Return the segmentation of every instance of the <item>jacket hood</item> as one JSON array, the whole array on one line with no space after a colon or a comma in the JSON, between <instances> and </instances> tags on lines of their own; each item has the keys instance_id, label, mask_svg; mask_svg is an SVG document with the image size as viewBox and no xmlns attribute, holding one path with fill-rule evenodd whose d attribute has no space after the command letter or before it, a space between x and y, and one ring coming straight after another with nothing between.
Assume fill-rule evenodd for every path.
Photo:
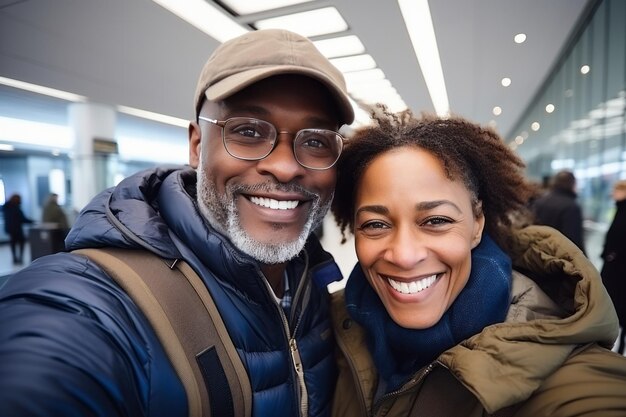
<instances>
[{"instance_id":1,"label":"jacket hood","mask_svg":"<svg viewBox=\"0 0 626 417\"><path fill-rule=\"evenodd\" d=\"M146 170L126 178L117 185L100 193L81 211L65 241L68 251L88 247L111 247L145 249L163 257L172 259L181 257L168 233L168 227L159 213L158 196L165 179L180 172L183 167L170 167ZM191 216L196 213L181 213L181 216Z\"/></svg>"},{"instance_id":2,"label":"jacket hood","mask_svg":"<svg viewBox=\"0 0 626 417\"><path fill-rule=\"evenodd\" d=\"M597 270L575 245L554 229L544 226L530 226L513 235L512 259L514 268L531 278L513 297L508 319L506 323L485 328L482 332L449 350L440 357L441 363L454 370L455 375L477 396L489 412L528 398L548 376L561 366L576 348L596 342L610 349L617 335L617 316ZM527 311L526 317L516 320L509 317L517 310ZM540 296L533 296L533 286L541 288ZM546 303L545 294L552 300ZM485 375L489 375L489 381L484 381ZM486 386L490 389L480 389Z\"/></svg>"}]
</instances>

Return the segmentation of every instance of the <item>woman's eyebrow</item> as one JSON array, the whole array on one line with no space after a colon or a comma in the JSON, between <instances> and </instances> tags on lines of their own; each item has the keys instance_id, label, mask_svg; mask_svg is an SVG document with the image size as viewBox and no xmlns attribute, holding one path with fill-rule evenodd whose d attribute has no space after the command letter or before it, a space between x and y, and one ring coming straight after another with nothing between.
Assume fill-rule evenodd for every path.
<instances>
[{"instance_id":1,"label":"woman's eyebrow","mask_svg":"<svg viewBox=\"0 0 626 417\"><path fill-rule=\"evenodd\" d=\"M434 200L432 201L427 201L418 203L415 205L416 211L425 211L433 209L442 205L448 205L452 207L461 214L461 209L457 205L451 201L447 200Z\"/></svg>"},{"instance_id":2,"label":"woman's eyebrow","mask_svg":"<svg viewBox=\"0 0 626 417\"><path fill-rule=\"evenodd\" d=\"M368 206L363 206L358 208L355 214L357 215L361 213L362 212L371 212L373 213L385 215L389 213L389 211L385 206L379 205L366 205Z\"/></svg>"}]
</instances>

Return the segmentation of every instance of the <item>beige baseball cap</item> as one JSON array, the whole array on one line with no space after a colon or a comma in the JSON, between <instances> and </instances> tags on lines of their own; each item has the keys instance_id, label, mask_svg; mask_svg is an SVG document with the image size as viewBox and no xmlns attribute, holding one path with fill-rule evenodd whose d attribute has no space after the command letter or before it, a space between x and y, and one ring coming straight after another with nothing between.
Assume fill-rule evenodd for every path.
<instances>
[{"instance_id":1,"label":"beige baseball cap","mask_svg":"<svg viewBox=\"0 0 626 417\"><path fill-rule=\"evenodd\" d=\"M341 72L325 58L308 38L286 30L267 29L252 31L223 43L213 52L204 66L196 88L194 105L197 114L204 95L209 101L217 101L228 97L254 83L274 75L283 74L299 74L316 79L326 86L336 101L341 114L340 121L346 124L353 123L354 113L347 91L344 77Z\"/></svg>"}]
</instances>

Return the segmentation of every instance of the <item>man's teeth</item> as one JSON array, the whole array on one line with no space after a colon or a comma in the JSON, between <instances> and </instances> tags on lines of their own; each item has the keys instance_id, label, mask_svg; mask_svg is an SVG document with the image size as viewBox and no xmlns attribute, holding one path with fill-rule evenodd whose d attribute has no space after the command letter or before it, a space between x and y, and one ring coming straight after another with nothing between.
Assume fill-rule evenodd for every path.
<instances>
[{"instance_id":1,"label":"man's teeth","mask_svg":"<svg viewBox=\"0 0 626 417\"><path fill-rule=\"evenodd\" d=\"M437 279L437 275L430 276L430 277L407 283L408 282L402 282L396 281L388 277L387 279L389 283L395 290L404 294L414 294L424 290L430 287Z\"/></svg>"},{"instance_id":2,"label":"man's teeth","mask_svg":"<svg viewBox=\"0 0 626 417\"><path fill-rule=\"evenodd\" d=\"M254 197L250 197L250 201L255 204L260 206L269 208L273 209L284 210L293 209L298 206L299 202L298 200L289 201L283 200L277 200L269 198Z\"/></svg>"}]
</instances>

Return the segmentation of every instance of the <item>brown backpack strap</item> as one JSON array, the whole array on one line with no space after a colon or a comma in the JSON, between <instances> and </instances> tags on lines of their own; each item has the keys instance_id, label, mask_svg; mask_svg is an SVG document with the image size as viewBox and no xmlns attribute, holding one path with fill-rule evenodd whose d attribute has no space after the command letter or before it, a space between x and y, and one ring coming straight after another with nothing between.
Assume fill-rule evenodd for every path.
<instances>
[{"instance_id":1,"label":"brown backpack strap","mask_svg":"<svg viewBox=\"0 0 626 417\"><path fill-rule=\"evenodd\" d=\"M104 248L76 250L72 252L88 257L95 262L124 289L148 319L163 346L187 393L189 416L221 417L226 416L251 416L252 396L248 376L209 292L202 281L189 265L182 261L173 262L169 265L162 259L147 251Z\"/></svg>"}]
</instances>

